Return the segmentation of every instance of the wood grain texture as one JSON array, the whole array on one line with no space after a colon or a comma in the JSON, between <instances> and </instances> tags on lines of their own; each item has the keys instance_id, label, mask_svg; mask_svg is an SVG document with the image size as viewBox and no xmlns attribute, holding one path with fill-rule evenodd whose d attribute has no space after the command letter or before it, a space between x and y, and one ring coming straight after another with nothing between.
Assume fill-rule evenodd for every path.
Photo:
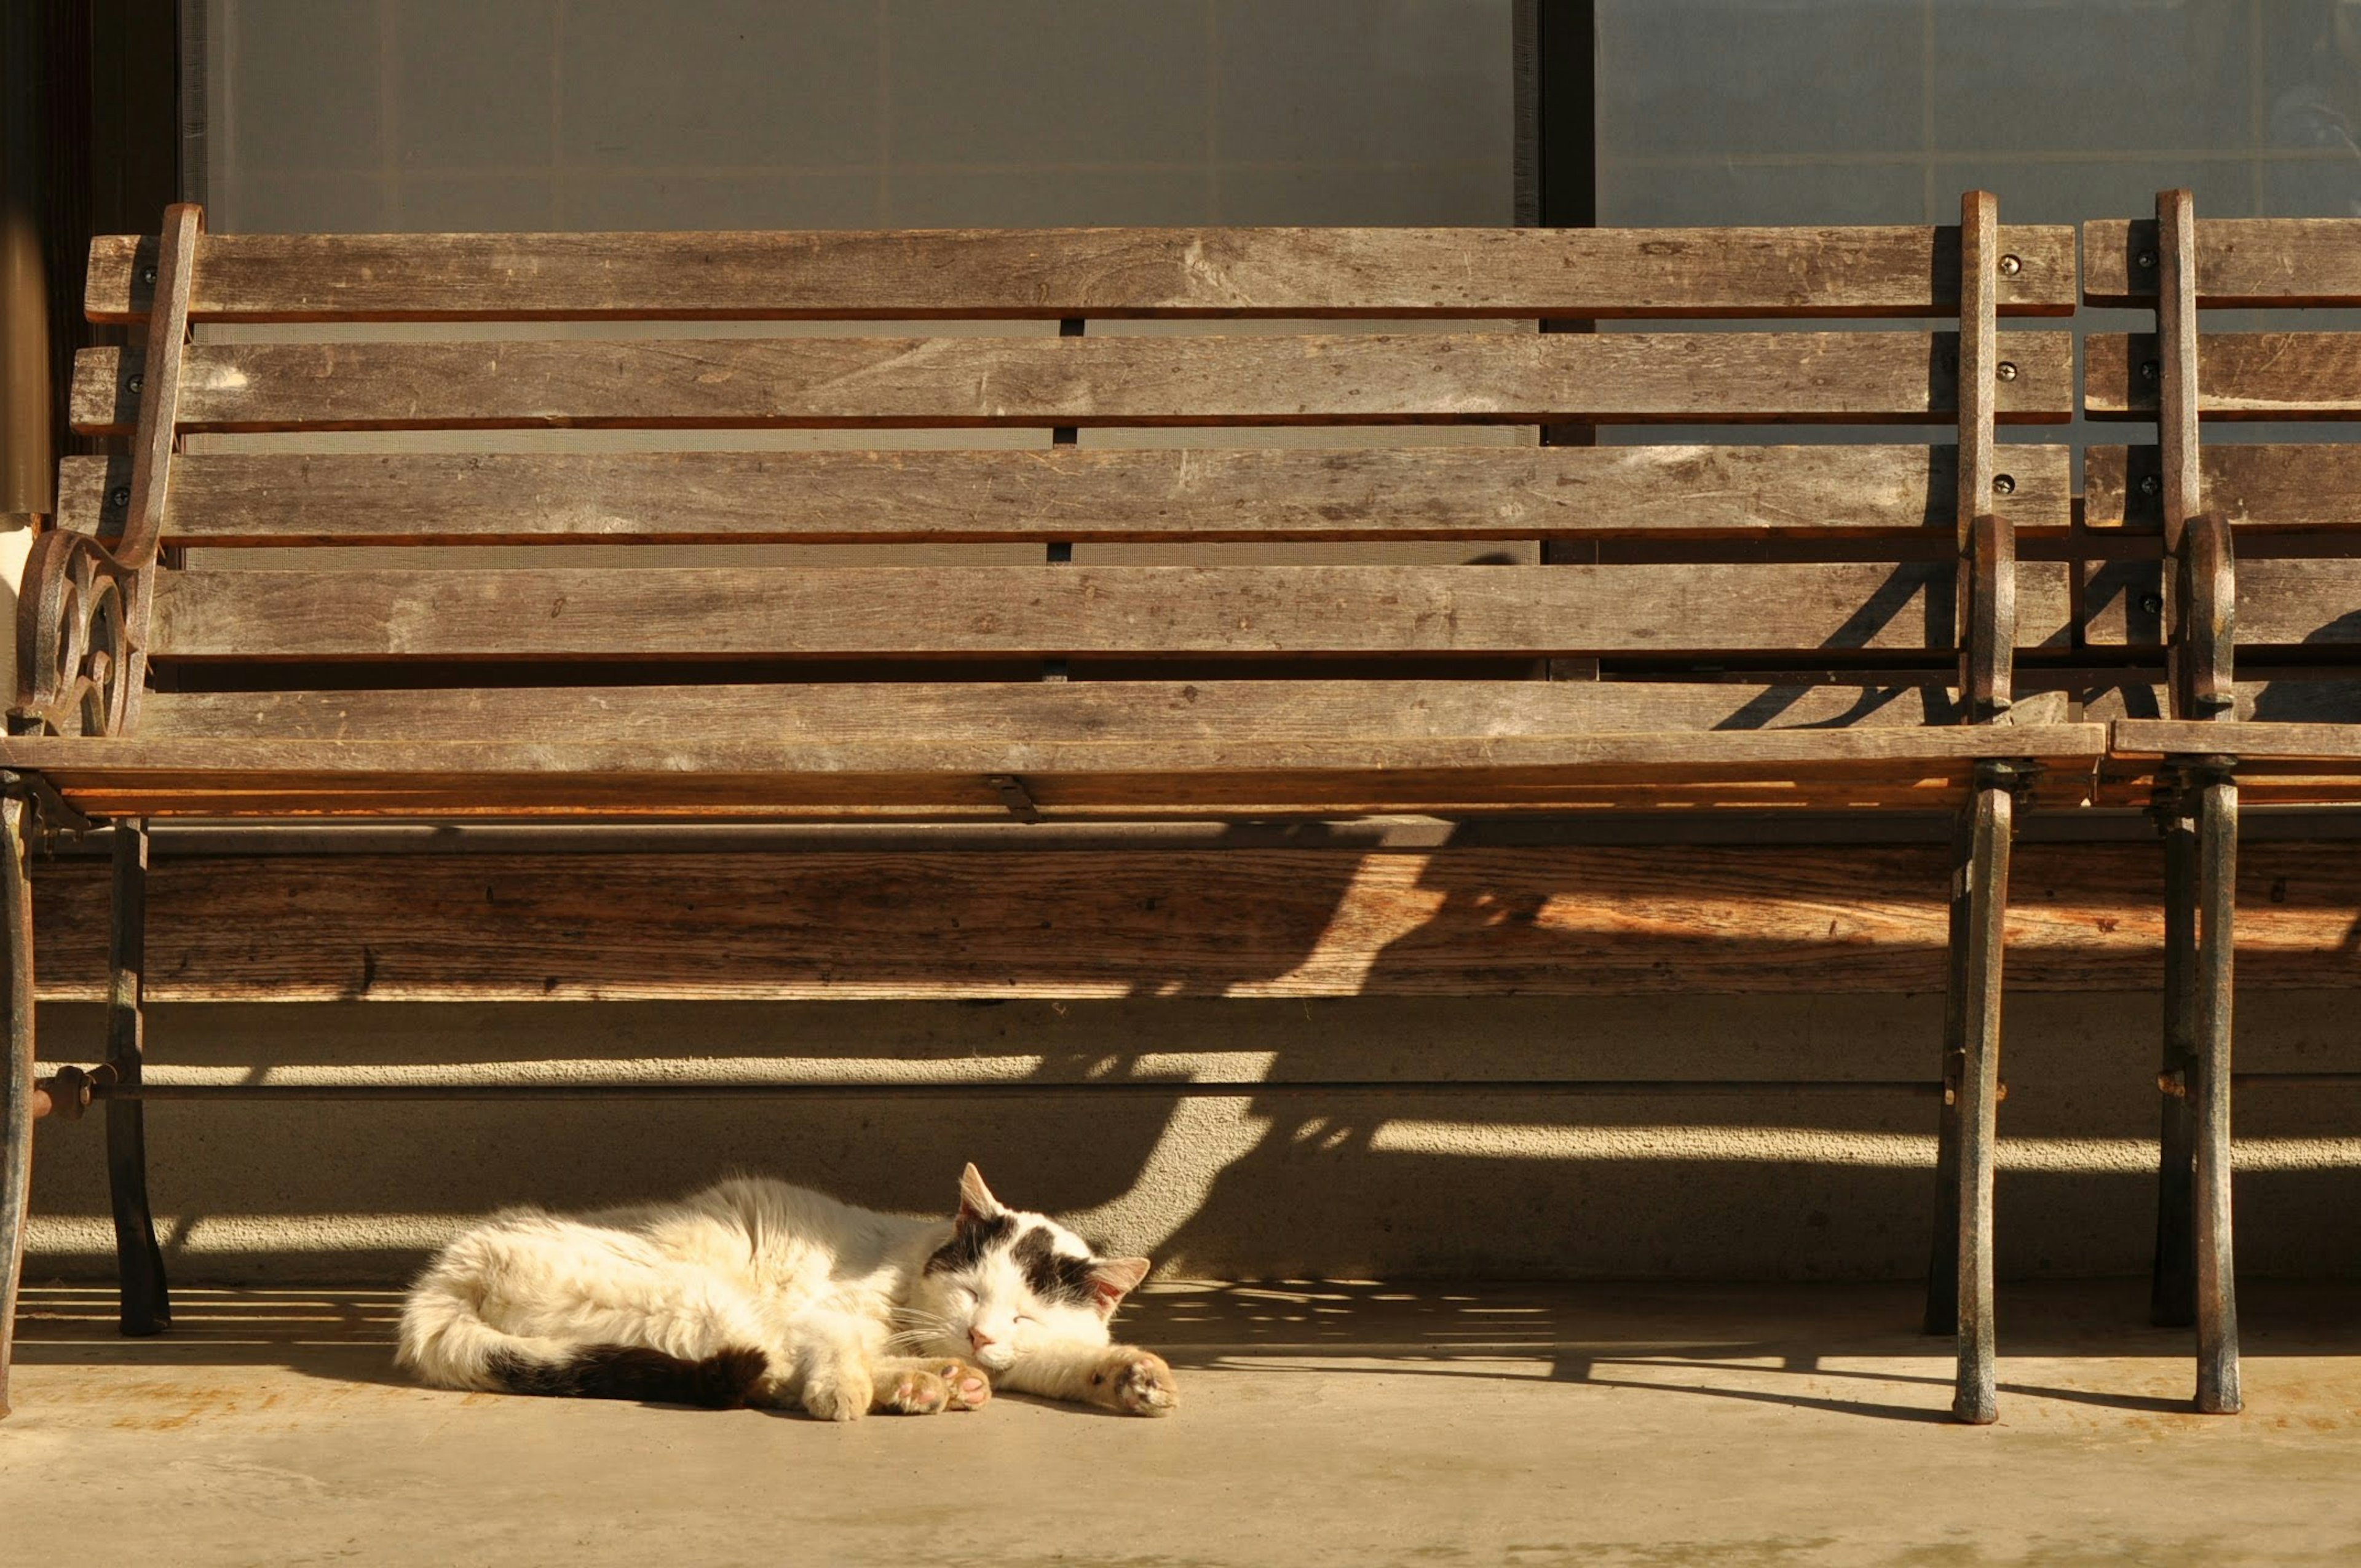
<instances>
[{"instance_id":1,"label":"wood grain texture","mask_svg":"<svg viewBox=\"0 0 2361 1568\"><path fill-rule=\"evenodd\" d=\"M467 736L555 743L597 737L625 740L722 740L751 736L849 743L930 736L967 742L1072 742L1124 736L1137 740L1286 740L1339 743L1565 734L1919 727L1956 722L1958 707L1944 688L1649 682L1372 681L1076 682L1059 687L1011 683L919 683L773 685L152 693L143 712L143 739L376 740ZM2025 696L2009 713L2014 723L2034 725L2068 721L2065 693Z\"/></svg>"},{"instance_id":2,"label":"wood grain texture","mask_svg":"<svg viewBox=\"0 0 2361 1568\"><path fill-rule=\"evenodd\" d=\"M1996 313L1998 280L1997 200L1988 192L1970 192L1961 200L1958 380L1955 398L1957 416L1955 542L1965 554L1974 520L1992 507L1996 473L1993 433L1999 388Z\"/></svg>"},{"instance_id":3,"label":"wood grain texture","mask_svg":"<svg viewBox=\"0 0 2361 1568\"><path fill-rule=\"evenodd\" d=\"M2279 558L2241 560L2236 566L2235 621L2238 648L2308 646L2333 650L2361 642L2361 560ZM2163 641L2158 602L2164 576L2158 562L2115 561L2092 566L2084 588L2084 641L2091 647L2152 647Z\"/></svg>"},{"instance_id":4,"label":"wood grain texture","mask_svg":"<svg viewBox=\"0 0 2361 1568\"><path fill-rule=\"evenodd\" d=\"M175 203L167 209L159 255L157 291L162 303L150 318L148 345L142 359L146 371L136 422L125 524L116 556L134 570L147 566L154 558L161 534L176 448L177 410L185 356L193 254L202 235L202 209L192 203ZM136 648L141 630L135 626L131 639ZM131 612L137 618L142 607L135 606Z\"/></svg>"},{"instance_id":5,"label":"wood grain texture","mask_svg":"<svg viewBox=\"0 0 2361 1568\"><path fill-rule=\"evenodd\" d=\"M2258 332L2204 334L2197 345L2198 412L2208 420L2342 420L2361 418L2361 334L2325 332ZM2156 418L2161 373L2160 349L2154 334L2091 334L2085 341L2084 411L2092 418Z\"/></svg>"},{"instance_id":6,"label":"wood grain texture","mask_svg":"<svg viewBox=\"0 0 2361 1568\"><path fill-rule=\"evenodd\" d=\"M2199 452L2206 509L2221 511L2235 527L2299 530L2352 530L2361 525L2361 446L2340 443L2275 443L2202 445ZM2085 519L2088 527L2139 532L2161 532L2160 459L2156 446L2093 445L2084 451Z\"/></svg>"},{"instance_id":7,"label":"wood grain texture","mask_svg":"<svg viewBox=\"0 0 2361 1568\"><path fill-rule=\"evenodd\" d=\"M1938 992L1944 984L1946 851L1938 845L1835 847L1541 847L1404 853L1294 850L518 855L160 859L150 875L150 1001L468 1001L1006 997L1433 995ZM2006 928L2011 990L2151 992L2158 982L2162 937L2161 859L2153 845L2026 842L2016 847ZM2361 844L2251 841L2239 864L2239 985L2257 989L2361 986L2351 934L2361 920ZM43 1000L98 1000L106 985L104 863L60 857L36 863Z\"/></svg>"},{"instance_id":8,"label":"wood grain texture","mask_svg":"<svg viewBox=\"0 0 2361 1568\"><path fill-rule=\"evenodd\" d=\"M2196 302L2195 206L2190 191L2171 190L2158 194L2158 375L2154 379L2157 400L2164 547L2168 556L2179 554L2188 521L2203 508L2199 455L2202 369ZM2176 644L2185 636L2185 608L2172 603L2172 585L2168 584L2168 623ZM2144 364L2130 376L2141 385L2148 384Z\"/></svg>"},{"instance_id":9,"label":"wood grain texture","mask_svg":"<svg viewBox=\"0 0 2361 1568\"><path fill-rule=\"evenodd\" d=\"M2056 725L1794 729L1657 733L1645 731L1429 737L1235 736L1135 740L1119 732L1086 740L1049 741L906 735L889 739L574 739L562 741L423 739L371 741L12 737L0 741L0 765L53 773L62 787L96 773L183 778L215 773L265 777L488 780L574 773L721 777L966 779L1013 774L1031 779L1253 773L1544 775L1584 769L1609 781L1655 769L1687 770L1693 777L1786 777L1800 770L1865 775L1983 758L2091 759L2101 750L2102 726ZM1362 785L1382 799L1385 780Z\"/></svg>"},{"instance_id":10,"label":"wood grain texture","mask_svg":"<svg viewBox=\"0 0 2361 1568\"><path fill-rule=\"evenodd\" d=\"M2254 722L2135 718L2116 720L2110 728L2112 749L2127 756L2198 755L2218 753L2259 761L2315 760L2340 764L2361 763L2361 725L2311 722Z\"/></svg>"},{"instance_id":11,"label":"wood grain texture","mask_svg":"<svg viewBox=\"0 0 2361 1568\"><path fill-rule=\"evenodd\" d=\"M1668 316L1927 315L1957 309L1956 235L1929 226L1628 230L1313 228L968 230L770 233L207 236L193 313L205 321L1141 317L1146 316ZM2012 225L2000 236L2021 269L2003 280L2002 309L2011 314L2070 314L2076 264L2070 227ZM84 303L93 321L129 321L149 310L137 236L93 239Z\"/></svg>"},{"instance_id":12,"label":"wood grain texture","mask_svg":"<svg viewBox=\"0 0 2361 1568\"><path fill-rule=\"evenodd\" d=\"M2361 724L2361 669L2281 672L2269 678L2236 681L2231 691L2235 705L2228 717L2270 723ZM2156 718L2163 716L2164 694L2161 687L2142 685L2103 687L2084 693L2081 718L2092 721L2110 721L2120 718Z\"/></svg>"},{"instance_id":13,"label":"wood grain texture","mask_svg":"<svg viewBox=\"0 0 2361 1568\"><path fill-rule=\"evenodd\" d=\"M11 739L0 743L0 766L37 772L82 809L107 816L651 814L927 820L1005 816L1013 790L1043 816L1168 817L1543 810L1585 806L1751 805L1938 806L1953 797L1980 757L2037 760L2050 799L2084 799L2105 744L2103 726L2064 725L1332 740L1227 736L1214 740L1114 738L1068 742L906 737L856 741L758 739L400 741Z\"/></svg>"},{"instance_id":14,"label":"wood grain texture","mask_svg":"<svg viewBox=\"0 0 2361 1568\"><path fill-rule=\"evenodd\" d=\"M1444 334L1210 336L696 339L192 345L185 360L181 427L195 431L548 428L843 428L1601 422L1675 421L1951 422L1957 334L1879 331L1805 333ZM2071 340L2064 332L2001 334L2001 358L2017 368L1997 399L2004 422L2063 422L2072 410ZM74 428L99 435L127 428L138 355L99 347L78 354L71 402Z\"/></svg>"},{"instance_id":15,"label":"wood grain texture","mask_svg":"<svg viewBox=\"0 0 2361 1568\"><path fill-rule=\"evenodd\" d=\"M1609 652L1941 650L1952 647L1951 563L1556 566L1540 570L1469 566L1175 566L745 568L269 571L168 573L155 587L155 655L184 659L681 658L821 655L1510 653L1539 656ZM2028 564L2019 587L2019 643L2065 647L2070 607L2063 563Z\"/></svg>"},{"instance_id":16,"label":"wood grain texture","mask_svg":"<svg viewBox=\"0 0 2361 1568\"><path fill-rule=\"evenodd\" d=\"M2195 247L2198 307L2361 306L2361 219L2242 219L2205 218L2196 225ZM2083 224L2083 302L2092 305L2151 307L2157 302L2161 253L2153 220L2094 220Z\"/></svg>"},{"instance_id":17,"label":"wood grain texture","mask_svg":"<svg viewBox=\"0 0 2361 1568\"><path fill-rule=\"evenodd\" d=\"M618 454L183 455L175 466L167 525L175 542L212 545L606 543L877 543L1485 539L1952 530L1957 453L1951 446L1669 446L1137 451L1095 450ZM2007 446L2008 489L1987 507L2024 534L2063 533L2071 516L2070 451L2061 445ZM119 524L126 472L117 459L75 456L60 466L60 513L67 525L95 532Z\"/></svg>"},{"instance_id":18,"label":"wood grain texture","mask_svg":"<svg viewBox=\"0 0 2361 1568\"><path fill-rule=\"evenodd\" d=\"M2236 527L2297 530L2351 530L2361 524L2361 446L2339 443L2206 444L2200 449L2202 485L2208 510L2221 511ZM2092 445L2085 452L2086 521L2088 527L2141 532L2161 531L2159 455L2154 446Z\"/></svg>"}]
</instances>

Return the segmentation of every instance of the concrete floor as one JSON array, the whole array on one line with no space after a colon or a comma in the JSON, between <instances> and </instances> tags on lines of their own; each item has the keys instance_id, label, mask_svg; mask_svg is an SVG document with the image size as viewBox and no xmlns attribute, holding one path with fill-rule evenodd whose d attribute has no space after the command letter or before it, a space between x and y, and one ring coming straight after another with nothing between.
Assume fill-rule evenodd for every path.
<instances>
[{"instance_id":1,"label":"concrete floor","mask_svg":"<svg viewBox=\"0 0 2361 1568\"><path fill-rule=\"evenodd\" d=\"M1175 1420L1127 1420L1002 1398L977 1415L872 1420L846 1429L785 1417L421 1391L395 1381L387 1364L391 1293L346 1290L184 1291L168 1340L119 1341L104 1290L36 1288L26 1304L14 1415L0 1431L0 1563L399 1563L839 1564L1555 1563L2207 1564L2361 1563L2361 1288L2247 1288L2246 1416L2188 1415L2187 1335L2142 1328L2144 1289L2123 1283L2003 1291L2003 1423L1979 1431L1950 1425L1946 1346L1913 1334L1914 1295L1897 1287L1245 1287L1159 1289L1129 1314L1132 1339L1168 1351L1185 1391Z\"/></svg>"}]
</instances>

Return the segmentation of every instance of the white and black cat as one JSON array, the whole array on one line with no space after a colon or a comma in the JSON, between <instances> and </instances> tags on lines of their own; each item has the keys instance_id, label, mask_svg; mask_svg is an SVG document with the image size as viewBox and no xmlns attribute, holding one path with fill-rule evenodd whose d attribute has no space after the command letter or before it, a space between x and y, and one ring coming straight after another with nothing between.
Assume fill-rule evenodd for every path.
<instances>
[{"instance_id":1,"label":"white and black cat","mask_svg":"<svg viewBox=\"0 0 2361 1568\"><path fill-rule=\"evenodd\" d=\"M565 1217L530 1207L501 1211L452 1242L412 1288L402 1311L397 1360L429 1384L460 1389L641 1399L715 1407L798 1405L821 1419L850 1420L873 1410L914 1414L979 1408L995 1387L1157 1417L1177 1409L1177 1386L1160 1356L1110 1342L1111 1314L1150 1269L1147 1258L1104 1258L1047 1216L1002 1206L971 1164L962 1174L955 1218L938 1222L866 1211L781 1181L745 1178L726 1180L684 1200Z\"/></svg>"}]
</instances>

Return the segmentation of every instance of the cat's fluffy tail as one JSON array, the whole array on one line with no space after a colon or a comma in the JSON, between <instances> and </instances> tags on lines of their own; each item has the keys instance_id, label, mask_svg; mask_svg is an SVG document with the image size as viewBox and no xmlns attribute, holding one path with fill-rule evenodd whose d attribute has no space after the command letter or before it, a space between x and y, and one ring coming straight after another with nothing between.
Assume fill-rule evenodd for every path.
<instances>
[{"instance_id":1,"label":"cat's fluffy tail","mask_svg":"<svg viewBox=\"0 0 2361 1568\"><path fill-rule=\"evenodd\" d=\"M695 1362L657 1351L624 1345L598 1345L573 1349L562 1361L539 1361L511 1351L496 1351L489 1359L489 1370L507 1391L522 1394L633 1399L724 1409L745 1407L768 1369L764 1353L752 1348L727 1349Z\"/></svg>"},{"instance_id":2,"label":"cat's fluffy tail","mask_svg":"<svg viewBox=\"0 0 2361 1568\"><path fill-rule=\"evenodd\" d=\"M698 1360L623 1343L587 1345L509 1333L484 1321L471 1292L431 1273L405 1300L396 1360L429 1383L451 1388L549 1396L636 1399L722 1409L747 1406L768 1372L767 1357L759 1348L729 1347Z\"/></svg>"}]
</instances>

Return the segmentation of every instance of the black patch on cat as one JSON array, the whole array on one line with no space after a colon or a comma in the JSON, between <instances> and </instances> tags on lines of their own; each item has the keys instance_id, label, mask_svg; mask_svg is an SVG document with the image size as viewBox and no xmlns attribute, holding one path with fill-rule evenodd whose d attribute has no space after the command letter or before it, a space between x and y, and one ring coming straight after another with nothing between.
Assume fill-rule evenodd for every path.
<instances>
[{"instance_id":1,"label":"black patch on cat","mask_svg":"<svg viewBox=\"0 0 2361 1568\"><path fill-rule=\"evenodd\" d=\"M988 1251L1014 1232L1016 1221L1005 1213L987 1218L962 1216L956 1223L953 1236L929 1257L922 1271L926 1275L969 1272L976 1267Z\"/></svg>"},{"instance_id":2,"label":"black patch on cat","mask_svg":"<svg viewBox=\"0 0 2361 1568\"><path fill-rule=\"evenodd\" d=\"M762 1351L746 1347L727 1349L697 1362L649 1349L620 1345L587 1346L561 1363L539 1362L508 1352L494 1352L487 1369L510 1392L530 1395L629 1399L722 1409L744 1407L767 1371L767 1358Z\"/></svg>"},{"instance_id":3,"label":"black patch on cat","mask_svg":"<svg viewBox=\"0 0 2361 1568\"><path fill-rule=\"evenodd\" d=\"M1084 1306L1093 1305L1098 1296L1093 1281L1093 1259L1056 1253L1052 1234L1045 1228L1036 1227L1027 1232L1012 1248L1011 1258L1019 1265L1030 1288L1041 1299Z\"/></svg>"}]
</instances>

